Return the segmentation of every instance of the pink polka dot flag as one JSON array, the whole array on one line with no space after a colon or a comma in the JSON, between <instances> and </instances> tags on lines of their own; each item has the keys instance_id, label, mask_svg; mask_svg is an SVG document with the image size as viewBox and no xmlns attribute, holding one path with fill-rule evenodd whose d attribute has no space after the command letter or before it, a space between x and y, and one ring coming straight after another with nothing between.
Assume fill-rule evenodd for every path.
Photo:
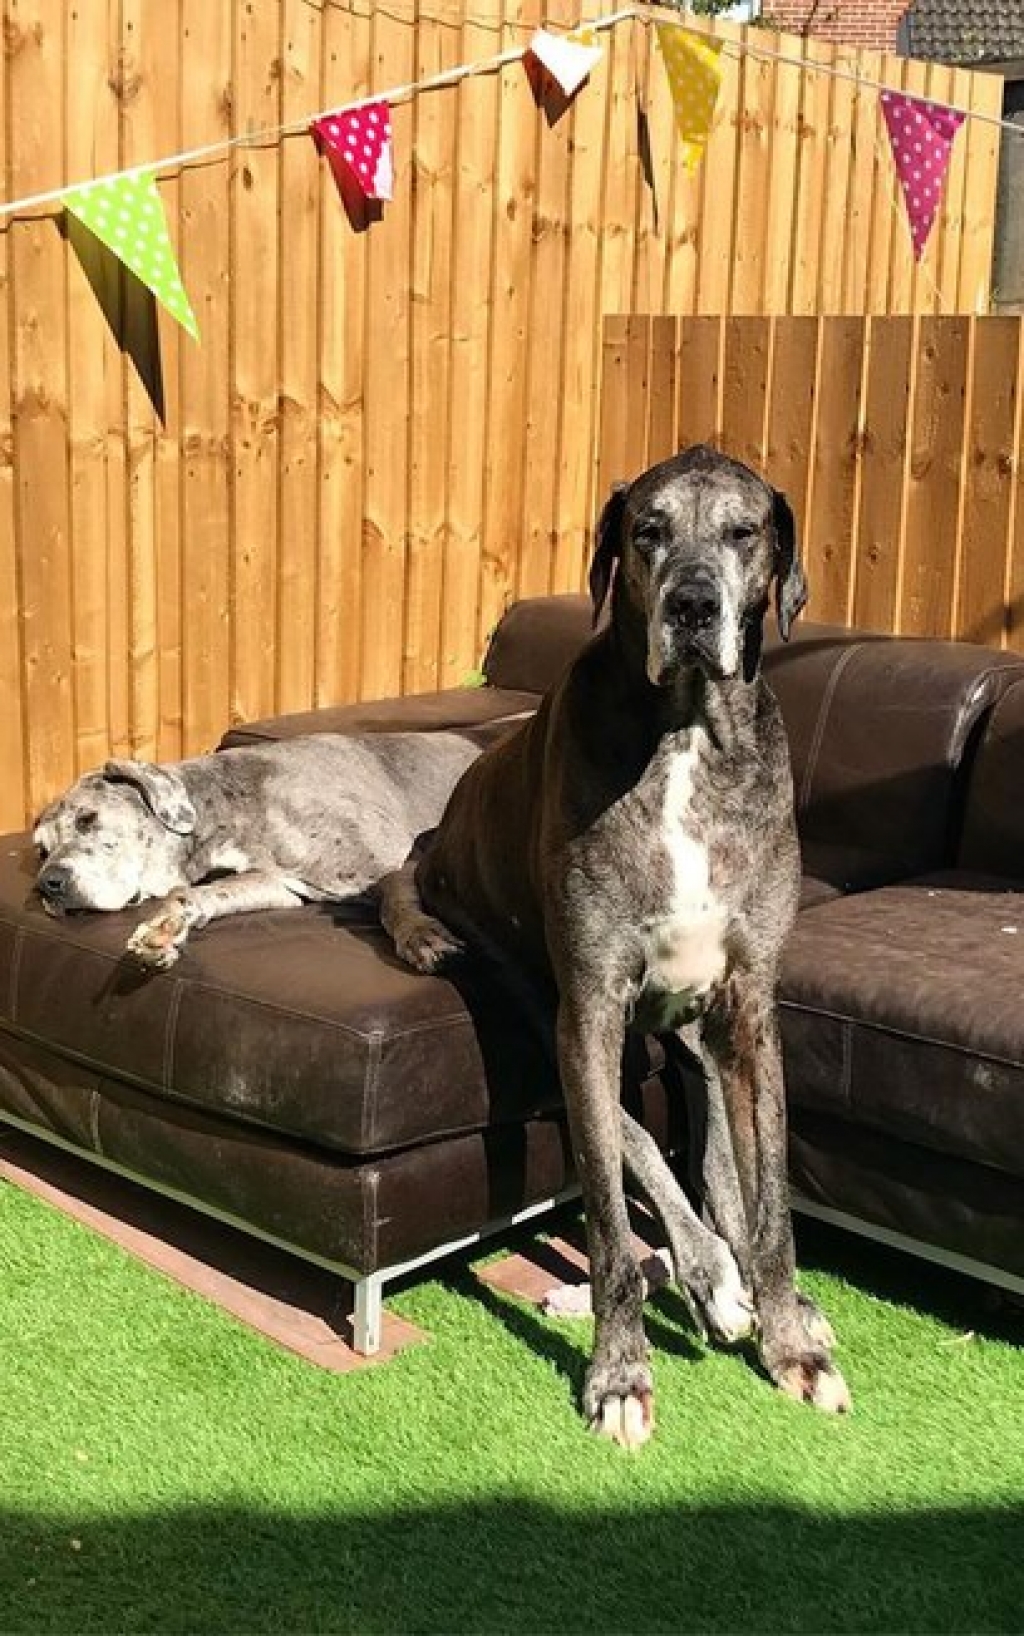
<instances>
[{"instance_id":1,"label":"pink polka dot flag","mask_svg":"<svg viewBox=\"0 0 1024 1636\"><path fill-rule=\"evenodd\" d=\"M341 162L355 178L367 199L391 201L393 194L392 126L389 104L382 100L353 110L343 110L313 121L311 129L321 153L326 152L333 162Z\"/></svg>"},{"instance_id":2,"label":"pink polka dot flag","mask_svg":"<svg viewBox=\"0 0 1024 1636\"><path fill-rule=\"evenodd\" d=\"M938 208L954 139L965 115L948 107L911 97L903 93L882 91L881 100L896 168L903 191L910 225L915 260L921 260Z\"/></svg>"}]
</instances>

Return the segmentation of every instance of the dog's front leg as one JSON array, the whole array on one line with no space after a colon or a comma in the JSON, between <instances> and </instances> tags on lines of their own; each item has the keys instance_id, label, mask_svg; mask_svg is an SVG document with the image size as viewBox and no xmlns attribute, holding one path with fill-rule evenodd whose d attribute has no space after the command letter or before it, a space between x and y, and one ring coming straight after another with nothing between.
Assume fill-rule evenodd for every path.
<instances>
[{"instance_id":1,"label":"dog's front leg","mask_svg":"<svg viewBox=\"0 0 1024 1636\"><path fill-rule=\"evenodd\" d=\"M620 1070L625 1020L614 1000L597 1001L598 988L582 984L568 990L562 985L557 1034L559 1064L586 1218L595 1318L594 1348L583 1391L583 1410L593 1430L628 1448L645 1443L653 1429L653 1385L642 1321L643 1288L641 1274L633 1253L623 1184L620 1115Z\"/></svg>"},{"instance_id":2,"label":"dog's front leg","mask_svg":"<svg viewBox=\"0 0 1024 1636\"><path fill-rule=\"evenodd\" d=\"M827 1330L815 1308L801 1302L795 1286L795 1258L788 1188L786 1119L782 1056L773 994L751 974L740 973L733 977L728 998L708 1018L705 1038L717 1068L747 1220L750 1267L762 1362L771 1379L787 1394L827 1411L842 1412L850 1407L849 1391L824 1342Z\"/></svg>"},{"instance_id":3,"label":"dog's front leg","mask_svg":"<svg viewBox=\"0 0 1024 1636\"><path fill-rule=\"evenodd\" d=\"M184 889L167 898L153 915L139 925L127 942L126 952L142 966L156 970L168 969L177 961L190 932L226 916L277 908L295 908L304 901L301 895L279 877L269 872L252 871Z\"/></svg>"}]
</instances>

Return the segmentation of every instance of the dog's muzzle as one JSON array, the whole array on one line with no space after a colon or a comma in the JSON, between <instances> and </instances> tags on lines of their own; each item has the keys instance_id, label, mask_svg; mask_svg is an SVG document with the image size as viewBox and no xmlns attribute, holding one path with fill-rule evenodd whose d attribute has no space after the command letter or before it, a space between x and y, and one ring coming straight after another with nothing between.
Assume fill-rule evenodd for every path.
<instances>
[{"instance_id":1,"label":"dog's muzzle","mask_svg":"<svg viewBox=\"0 0 1024 1636\"><path fill-rule=\"evenodd\" d=\"M714 676L721 676L721 644L724 613L722 591L716 581L706 576L696 576L665 592L660 601L649 646L648 675L654 685L668 685L685 669L694 665Z\"/></svg>"}]
</instances>

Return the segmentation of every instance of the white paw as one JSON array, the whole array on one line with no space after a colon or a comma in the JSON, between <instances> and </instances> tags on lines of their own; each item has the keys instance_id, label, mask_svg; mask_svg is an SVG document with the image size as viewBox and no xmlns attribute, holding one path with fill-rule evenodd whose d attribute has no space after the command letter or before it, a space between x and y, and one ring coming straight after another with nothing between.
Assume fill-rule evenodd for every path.
<instances>
[{"instance_id":1,"label":"white paw","mask_svg":"<svg viewBox=\"0 0 1024 1636\"><path fill-rule=\"evenodd\" d=\"M169 905L157 915L139 925L126 944L126 952L146 969L167 970L178 960L189 931L190 921L185 904L176 902Z\"/></svg>"}]
</instances>

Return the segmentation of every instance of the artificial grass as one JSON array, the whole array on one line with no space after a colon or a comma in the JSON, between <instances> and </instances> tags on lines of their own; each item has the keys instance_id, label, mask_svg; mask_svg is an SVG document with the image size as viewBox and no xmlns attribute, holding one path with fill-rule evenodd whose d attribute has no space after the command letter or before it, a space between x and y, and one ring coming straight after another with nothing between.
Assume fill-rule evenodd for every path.
<instances>
[{"instance_id":1,"label":"artificial grass","mask_svg":"<svg viewBox=\"0 0 1024 1636\"><path fill-rule=\"evenodd\" d=\"M396 1308L431 1332L432 1341L362 1374L332 1377L282 1352L35 1200L0 1184L0 1463L0 1629L35 1631L641 1632L646 1631L1018 1631L1024 1628L1024 1371L1019 1319L986 1320L981 1288L821 1229L802 1235L803 1280L838 1327L856 1412L837 1422L781 1398L743 1357L705 1351L689 1338L676 1296L662 1295L649 1315L658 1393L657 1438L633 1457L587 1435L574 1410L590 1326L551 1321L478 1283L467 1264L395 1297Z\"/></svg>"}]
</instances>

